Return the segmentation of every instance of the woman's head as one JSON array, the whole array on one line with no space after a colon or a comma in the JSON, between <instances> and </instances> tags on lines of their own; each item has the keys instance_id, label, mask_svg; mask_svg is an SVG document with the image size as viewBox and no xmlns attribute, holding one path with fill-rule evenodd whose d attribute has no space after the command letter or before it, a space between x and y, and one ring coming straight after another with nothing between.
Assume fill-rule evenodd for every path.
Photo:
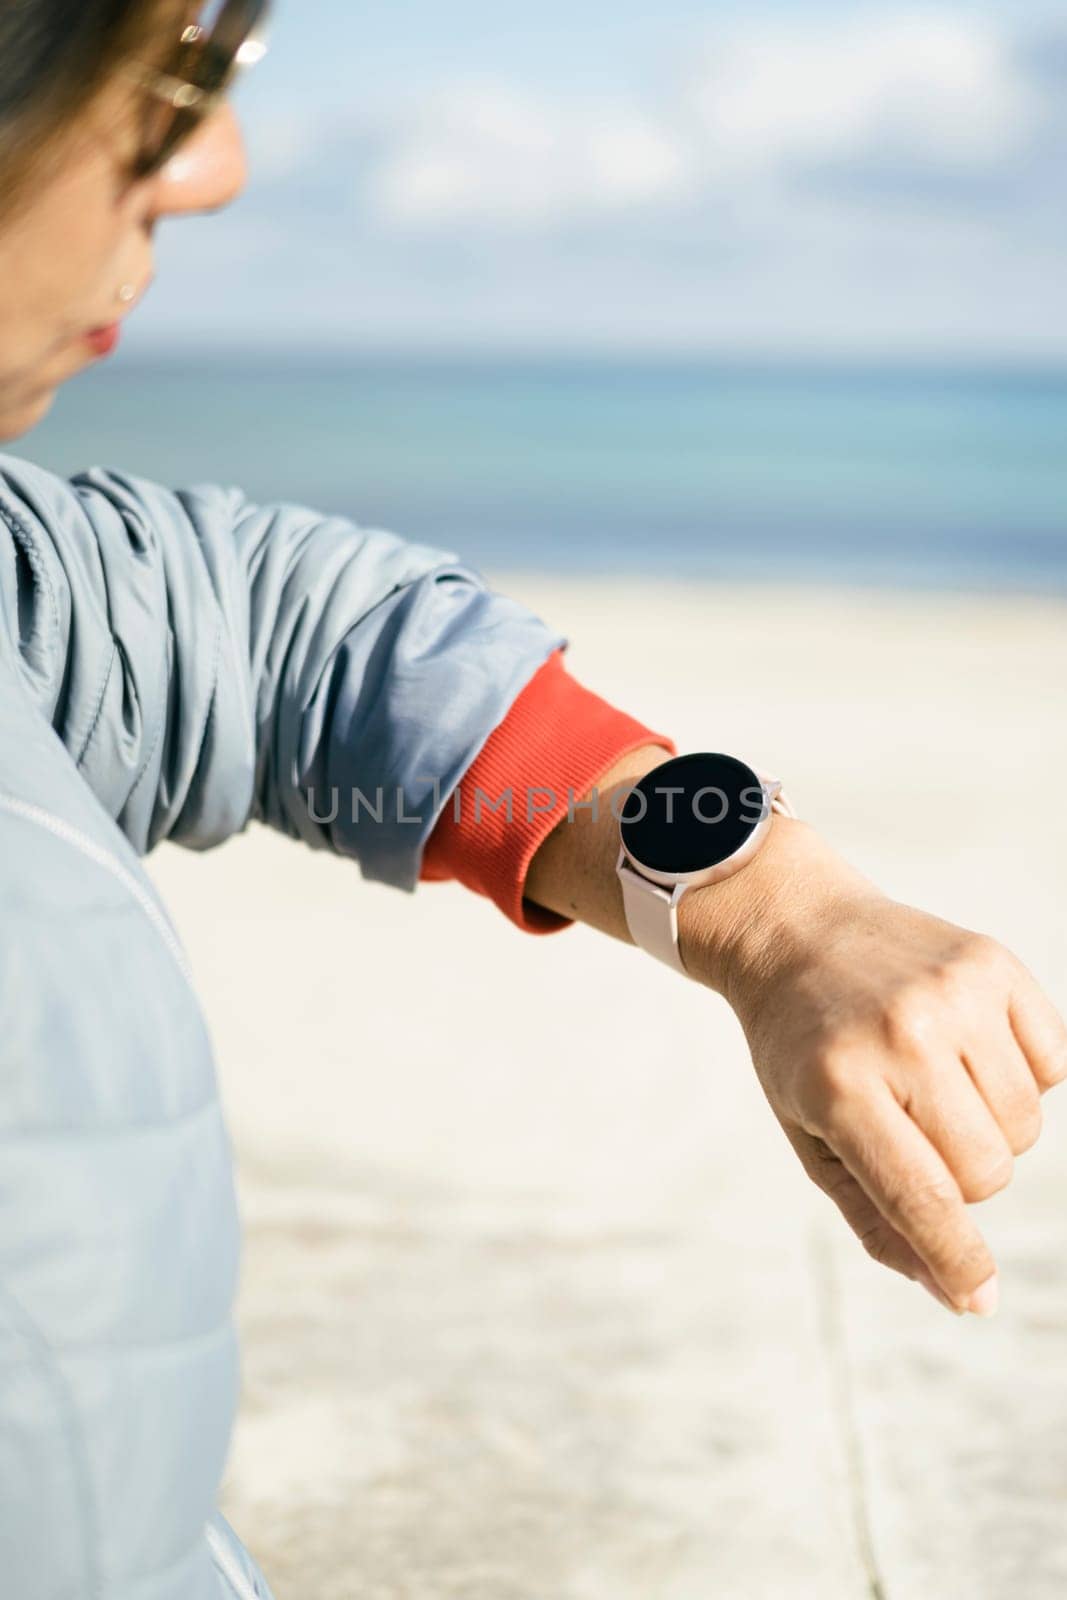
<instances>
[{"instance_id":1,"label":"woman's head","mask_svg":"<svg viewBox=\"0 0 1067 1600\"><path fill-rule=\"evenodd\" d=\"M47 410L58 386L114 345L114 325L138 302L152 276L153 229L162 216L220 208L236 196L245 181L244 155L236 122L221 97L237 56L258 53L247 37L266 9L261 0L219 0L190 7L186 0L0 0L0 439L14 437L32 427Z\"/></svg>"}]
</instances>

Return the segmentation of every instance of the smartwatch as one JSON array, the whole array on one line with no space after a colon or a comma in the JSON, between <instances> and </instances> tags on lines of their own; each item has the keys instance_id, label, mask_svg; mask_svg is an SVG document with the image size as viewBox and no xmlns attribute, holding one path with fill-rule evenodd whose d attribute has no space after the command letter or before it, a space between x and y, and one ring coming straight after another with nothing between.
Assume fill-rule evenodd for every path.
<instances>
[{"instance_id":1,"label":"smartwatch","mask_svg":"<svg viewBox=\"0 0 1067 1600\"><path fill-rule=\"evenodd\" d=\"M620 847L617 865L628 928L636 945L688 977L679 949L677 909L681 898L689 889L714 885L742 870L765 844L775 815L796 816L778 783L735 757L720 753L693 753L669 759L632 785L619 815Z\"/></svg>"}]
</instances>

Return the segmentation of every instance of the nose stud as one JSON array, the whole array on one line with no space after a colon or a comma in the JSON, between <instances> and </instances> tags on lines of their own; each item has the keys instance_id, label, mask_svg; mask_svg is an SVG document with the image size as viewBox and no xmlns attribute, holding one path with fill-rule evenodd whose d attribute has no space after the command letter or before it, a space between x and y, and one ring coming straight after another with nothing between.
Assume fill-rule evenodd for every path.
<instances>
[{"instance_id":1,"label":"nose stud","mask_svg":"<svg viewBox=\"0 0 1067 1600\"><path fill-rule=\"evenodd\" d=\"M134 299L136 295L136 289L134 285L127 283L123 283L118 290L117 298L121 304L130 304Z\"/></svg>"}]
</instances>

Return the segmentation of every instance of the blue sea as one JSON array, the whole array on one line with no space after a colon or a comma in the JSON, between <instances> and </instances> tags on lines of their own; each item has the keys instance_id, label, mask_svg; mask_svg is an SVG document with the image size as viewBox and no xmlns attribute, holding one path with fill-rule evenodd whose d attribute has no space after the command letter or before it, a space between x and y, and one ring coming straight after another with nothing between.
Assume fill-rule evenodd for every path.
<instances>
[{"instance_id":1,"label":"blue sea","mask_svg":"<svg viewBox=\"0 0 1067 1600\"><path fill-rule=\"evenodd\" d=\"M121 357L67 387L46 423L15 450L63 473L99 462L177 485L209 480L238 484L254 499L298 501L454 550L489 572L515 569L664 576L1067 592L1067 373L822 369L677 360L213 356L208 360Z\"/></svg>"}]
</instances>

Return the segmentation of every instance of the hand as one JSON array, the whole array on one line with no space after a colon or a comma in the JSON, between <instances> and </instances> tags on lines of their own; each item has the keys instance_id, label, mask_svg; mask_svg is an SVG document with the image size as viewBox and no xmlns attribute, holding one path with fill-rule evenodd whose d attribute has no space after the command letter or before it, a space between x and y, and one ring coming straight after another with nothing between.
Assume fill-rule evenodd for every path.
<instances>
[{"instance_id":1,"label":"hand","mask_svg":"<svg viewBox=\"0 0 1067 1600\"><path fill-rule=\"evenodd\" d=\"M1041 1127L1040 1094L1067 1076L1067 1029L1023 965L996 943L888 899L800 822L776 817L767 842L750 864L723 883L685 895L679 905L679 944L690 976L723 993L741 1019L767 1099L810 1177L832 1198L874 1259L918 1281L951 1309L990 1313L996 1301L995 1262L966 1206L1003 1188L1012 1176L1014 1157L1033 1146ZM558 826L535 854L525 884L531 901L629 941L615 867L619 831L606 802L595 816L586 811ZM621 759L599 782L602 797L629 786L665 758L662 749L647 745Z\"/></svg>"},{"instance_id":2,"label":"hand","mask_svg":"<svg viewBox=\"0 0 1067 1600\"><path fill-rule=\"evenodd\" d=\"M723 992L741 1019L764 1092L809 1177L831 1197L874 1260L919 1281L954 1311L991 1315L996 1305L995 1261L966 1206L1006 1187L1017 1155L1033 1147L1042 1126L1040 1095L1067 1075L1067 1028L1026 969L996 942L892 901L845 864L805 825L777 819L770 840L756 861L723 886L692 892L681 901L680 944L689 970Z\"/></svg>"}]
</instances>

